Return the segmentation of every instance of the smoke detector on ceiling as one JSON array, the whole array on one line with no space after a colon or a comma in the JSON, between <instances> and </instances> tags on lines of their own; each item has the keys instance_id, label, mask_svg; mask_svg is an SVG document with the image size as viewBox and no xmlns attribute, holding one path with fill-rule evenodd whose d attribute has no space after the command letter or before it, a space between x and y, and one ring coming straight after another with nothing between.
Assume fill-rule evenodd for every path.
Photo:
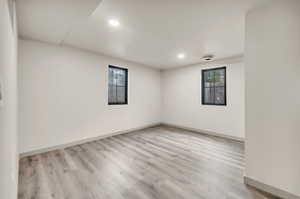
<instances>
[{"instance_id":1,"label":"smoke detector on ceiling","mask_svg":"<svg viewBox=\"0 0 300 199\"><path fill-rule=\"evenodd\" d=\"M202 57L202 60L207 61L212 61L214 57L213 55L206 55Z\"/></svg>"}]
</instances>

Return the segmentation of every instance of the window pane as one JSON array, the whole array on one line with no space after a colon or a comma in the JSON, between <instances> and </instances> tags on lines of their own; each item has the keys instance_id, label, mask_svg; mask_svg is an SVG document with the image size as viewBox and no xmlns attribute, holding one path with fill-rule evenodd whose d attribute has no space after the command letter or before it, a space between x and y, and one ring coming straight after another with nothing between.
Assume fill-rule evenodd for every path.
<instances>
[{"instance_id":1,"label":"window pane","mask_svg":"<svg viewBox=\"0 0 300 199\"><path fill-rule=\"evenodd\" d=\"M214 88L205 88L204 103L209 104L213 104L214 102Z\"/></svg>"},{"instance_id":2,"label":"window pane","mask_svg":"<svg viewBox=\"0 0 300 199\"><path fill-rule=\"evenodd\" d=\"M108 90L108 103L111 104L123 104L127 103L127 69L118 68L118 67L109 66L109 72L108 76L109 78L108 83L109 81Z\"/></svg>"},{"instance_id":3,"label":"window pane","mask_svg":"<svg viewBox=\"0 0 300 199\"><path fill-rule=\"evenodd\" d=\"M117 87L117 102L120 103L125 103L126 102L125 95L125 87Z\"/></svg>"},{"instance_id":4,"label":"window pane","mask_svg":"<svg viewBox=\"0 0 300 199\"><path fill-rule=\"evenodd\" d=\"M204 74L204 81L205 87L210 87L214 86L214 72L212 71L205 71Z\"/></svg>"},{"instance_id":5,"label":"window pane","mask_svg":"<svg viewBox=\"0 0 300 199\"><path fill-rule=\"evenodd\" d=\"M227 68L223 67L221 68L217 68L205 70L202 73L203 84L202 85L202 97L203 101L202 104L215 105L225 105L226 101L226 90L225 92L226 86L226 69Z\"/></svg>"},{"instance_id":6,"label":"window pane","mask_svg":"<svg viewBox=\"0 0 300 199\"><path fill-rule=\"evenodd\" d=\"M118 70L117 73L117 85L120 86L125 86L126 80L126 74L124 70Z\"/></svg>"},{"instance_id":7,"label":"window pane","mask_svg":"<svg viewBox=\"0 0 300 199\"><path fill-rule=\"evenodd\" d=\"M116 91L116 86L111 85L110 87L109 85L108 98L108 102L111 103L116 103L117 101L117 91L116 93L117 89Z\"/></svg>"},{"instance_id":8,"label":"window pane","mask_svg":"<svg viewBox=\"0 0 300 199\"><path fill-rule=\"evenodd\" d=\"M111 68L109 68L109 84L112 85L113 84L114 76L114 70Z\"/></svg>"},{"instance_id":9,"label":"window pane","mask_svg":"<svg viewBox=\"0 0 300 199\"><path fill-rule=\"evenodd\" d=\"M223 69L218 69L220 70L215 70L214 77L215 86L224 86L225 78L224 79L225 75L225 70Z\"/></svg>"},{"instance_id":10,"label":"window pane","mask_svg":"<svg viewBox=\"0 0 300 199\"><path fill-rule=\"evenodd\" d=\"M215 89L215 104L224 104L225 102L225 88L223 87L218 87L216 88Z\"/></svg>"}]
</instances>

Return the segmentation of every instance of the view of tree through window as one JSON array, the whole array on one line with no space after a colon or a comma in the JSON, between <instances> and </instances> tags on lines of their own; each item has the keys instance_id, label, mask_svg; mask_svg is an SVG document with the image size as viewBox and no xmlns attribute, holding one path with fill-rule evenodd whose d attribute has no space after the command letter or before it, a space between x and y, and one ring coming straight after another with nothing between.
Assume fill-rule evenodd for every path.
<instances>
[{"instance_id":1,"label":"view of tree through window","mask_svg":"<svg viewBox=\"0 0 300 199\"><path fill-rule=\"evenodd\" d=\"M109 105L118 104L127 104L127 94L128 74L128 70L126 69L113 66L109 66L109 77L108 96L108 103Z\"/></svg>"},{"instance_id":2,"label":"view of tree through window","mask_svg":"<svg viewBox=\"0 0 300 199\"><path fill-rule=\"evenodd\" d=\"M216 68L212 69L202 70L202 104L207 105L226 105L226 67L221 67L223 68Z\"/></svg>"}]
</instances>

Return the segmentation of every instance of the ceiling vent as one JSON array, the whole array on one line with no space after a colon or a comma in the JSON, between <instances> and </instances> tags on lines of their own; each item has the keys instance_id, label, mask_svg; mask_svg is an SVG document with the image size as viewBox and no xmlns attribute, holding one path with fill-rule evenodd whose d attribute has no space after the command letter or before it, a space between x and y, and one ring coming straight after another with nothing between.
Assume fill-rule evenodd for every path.
<instances>
[{"instance_id":1,"label":"ceiling vent","mask_svg":"<svg viewBox=\"0 0 300 199\"><path fill-rule=\"evenodd\" d=\"M202 60L207 61L212 61L214 57L213 55L206 55L202 57Z\"/></svg>"}]
</instances>

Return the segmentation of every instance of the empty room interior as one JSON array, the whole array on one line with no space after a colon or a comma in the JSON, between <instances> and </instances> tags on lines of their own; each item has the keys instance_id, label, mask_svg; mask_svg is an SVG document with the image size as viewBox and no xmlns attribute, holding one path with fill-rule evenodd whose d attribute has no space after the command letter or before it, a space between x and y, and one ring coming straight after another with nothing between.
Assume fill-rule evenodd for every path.
<instances>
[{"instance_id":1,"label":"empty room interior","mask_svg":"<svg viewBox=\"0 0 300 199\"><path fill-rule=\"evenodd\" d=\"M0 199L281 199L300 199L300 0L91 0L0 0Z\"/></svg>"}]
</instances>

